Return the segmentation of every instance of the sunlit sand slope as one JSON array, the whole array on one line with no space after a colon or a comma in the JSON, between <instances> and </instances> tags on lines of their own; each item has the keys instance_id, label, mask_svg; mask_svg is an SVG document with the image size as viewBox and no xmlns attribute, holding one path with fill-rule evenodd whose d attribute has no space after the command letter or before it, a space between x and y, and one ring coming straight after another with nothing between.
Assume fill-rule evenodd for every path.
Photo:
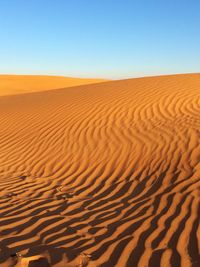
<instances>
[{"instance_id":1,"label":"sunlit sand slope","mask_svg":"<svg viewBox=\"0 0 200 267\"><path fill-rule=\"evenodd\" d=\"M141 267L149 266L154 267L189 267L200 266L200 93L200 74L180 75L124 80L44 92L4 97L0 98L0 239L0 266L28 266L29 261L35 264L29 266L95 266L112 267L116 266Z\"/></svg>"},{"instance_id":2,"label":"sunlit sand slope","mask_svg":"<svg viewBox=\"0 0 200 267\"><path fill-rule=\"evenodd\" d=\"M98 83L103 81L105 80L97 79L89 79L71 78L59 76L45 76L23 75L0 75L0 96L5 95L9 95L22 93L26 93L40 91L55 89L67 87L77 86L85 84Z\"/></svg>"}]
</instances>

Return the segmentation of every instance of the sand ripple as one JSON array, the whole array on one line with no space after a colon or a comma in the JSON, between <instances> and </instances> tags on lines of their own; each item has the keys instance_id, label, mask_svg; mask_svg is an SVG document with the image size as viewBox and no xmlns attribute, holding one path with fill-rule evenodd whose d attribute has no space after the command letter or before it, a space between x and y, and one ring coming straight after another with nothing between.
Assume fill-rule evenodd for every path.
<instances>
[{"instance_id":1,"label":"sand ripple","mask_svg":"<svg viewBox=\"0 0 200 267\"><path fill-rule=\"evenodd\" d=\"M53 266L96 266L111 267L118 266L187 267L200 266L200 226L199 222L200 204L200 74L190 74L114 81L91 85L84 85L66 89L5 97L0 97L0 243L0 266L28 266L28 262L35 261L37 266L48 266L47 262L40 263L46 259Z\"/></svg>"}]
</instances>

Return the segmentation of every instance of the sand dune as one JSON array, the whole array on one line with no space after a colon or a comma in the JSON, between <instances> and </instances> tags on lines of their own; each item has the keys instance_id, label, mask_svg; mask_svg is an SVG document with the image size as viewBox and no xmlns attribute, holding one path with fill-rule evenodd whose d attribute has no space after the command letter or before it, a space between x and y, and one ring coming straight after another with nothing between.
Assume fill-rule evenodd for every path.
<instances>
[{"instance_id":1,"label":"sand dune","mask_svg":"<svg viewBox=\"0 0 200 267\"><path fill-rule=\"evenodd\" d=\"M5 95L9 95L27 93L47 90L77 86L85 84L89 84L103 82L106 80L98 79L89 79L73 78L58 76L48 76L26 75L0 75L0 96Z\"/></svg>"},{"instance_id":2,"label":"sand dune","mask_svg":"<svg viewBox=\"0 0 200 267\"><path fill-rule=\"evenodd\" d=\"M108 82L90 85L84 85L71 88L11 96L0 97L0 256L0 266L74 266L133 267L137 266L166 267L189 267L200 266L200 93L200 74L167 76L143 78Z\"/></svg>"}]
</instances>

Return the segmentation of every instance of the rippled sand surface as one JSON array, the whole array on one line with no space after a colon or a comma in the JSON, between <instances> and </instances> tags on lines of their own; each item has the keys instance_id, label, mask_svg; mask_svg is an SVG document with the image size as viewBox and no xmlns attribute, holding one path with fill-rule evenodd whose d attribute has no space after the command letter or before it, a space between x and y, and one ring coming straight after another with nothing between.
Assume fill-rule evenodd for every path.
<instances>
[{"instance_id":1,"label":"rippled sand surface","mask_svg":"<svg viewBox=\"0 0 200 267\"><path fill-rule=\"evenodd\" d=\"M189 74L132 79L77 86L70 88L0 97L0 266L50 266L63 267L67 266L138 267L195 267L200 266L200 90L200 74Z\"/></svg>"}]
</instances>

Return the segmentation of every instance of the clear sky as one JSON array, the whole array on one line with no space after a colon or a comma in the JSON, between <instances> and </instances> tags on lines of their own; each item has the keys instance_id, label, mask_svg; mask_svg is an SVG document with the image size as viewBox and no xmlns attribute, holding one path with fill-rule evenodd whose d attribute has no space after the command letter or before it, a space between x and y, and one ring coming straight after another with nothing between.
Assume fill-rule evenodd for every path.
<instances>
[{"instance_id":1,"label":"clear sky","mask_svg":"<svg viewBox=\"0 0 200 267\"><path fill-rule=\"evenodd\" d=\"M0 73L25 74L41 74L83 77L125 78L149 75L177 73L200 72L200 0L0 0Z\"/></svg>"}]
</instances>

